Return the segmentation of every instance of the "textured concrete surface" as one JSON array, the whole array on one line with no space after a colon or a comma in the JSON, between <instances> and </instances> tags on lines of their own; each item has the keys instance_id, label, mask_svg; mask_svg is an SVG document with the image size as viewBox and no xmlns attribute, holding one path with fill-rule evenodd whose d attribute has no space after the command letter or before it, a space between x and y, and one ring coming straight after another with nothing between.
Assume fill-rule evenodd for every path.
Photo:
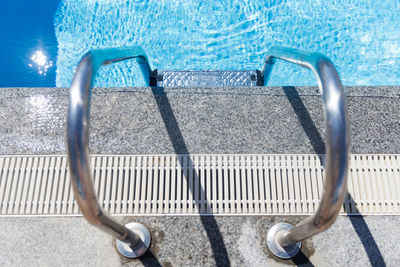
<instances>
[{"instance_id":1,"label":"textured concrete surface","mask_svg":"<svg viewBox=\"0 0 400 267\"><path fill-rule=\"evenodd\" d=\"M92 91L90 149L92 153L186 153L324 153L323 139L324 133L323 115L321 97L316 88L272 87L254 87L250 88L186 88L176 89L126 88L97 88ZM50 88L1 88L0 93L0 154L39 153L65 153L65 122L68 103L68 89ZM346 93L351 127L352 153L398 153L400 149L400 140L397 135L400 130L400 87L346 87Z\"/></svg>"},{"instance_id":2,"label":"textured concrete surface","mask_svg":"<svg viewBox=\"0 0 400 267\"><path fill-rule=\"evenodd\" d=\"M292 261L277 261L267 250L265 240L268 229L277 221L299 222L303 217L181 217L117 218L123 222L140 221L150 228L153 238L151 253L141 260L128 260L120 257L116 251L112 238L89 225L82 217L44 218L0 218L0 266L119 266L123 265L168 266L269 266L288 265L331 266L397 266L399 261L400 217L339 217L337 221L329 230L306 241L301 254ZM91 112L91 139L90 148L92 153L305 153L324 153L323 137L324 133L321 97L316 88L270 87L244 88L159 89L143 88L94 88ZM65 153L65 123L68 100L68 90L57 88L0 88L0 154L12 154ZM400 100L400 87L346 87L352 138L351 153L400 153Z\"/></svg>"},{"instance_id":3,"label":"textured concrete surface","mask_svg":"<svg viewBox=\"0 0 400 267\"><path fill-rule=\"evenodd\" d=\"M400 217L339 217L337 221L329 230L314 237L303 243L302 253L292 260L284 261L275 259L268 250L266 244L267 230L278 221L296 222L303 218L295 217L269 217L155 217L127 218L115 217L122 222L138 221L148 226L151 231L153 240L150 252L142 260L129 260L119 256L115 247L115 240L91 226L81 218L0 218L0 245L2 249L0 260L0 266L152 266L229 266L291 266L398 266L399 261Z\"/></svg>"}]
</instances>

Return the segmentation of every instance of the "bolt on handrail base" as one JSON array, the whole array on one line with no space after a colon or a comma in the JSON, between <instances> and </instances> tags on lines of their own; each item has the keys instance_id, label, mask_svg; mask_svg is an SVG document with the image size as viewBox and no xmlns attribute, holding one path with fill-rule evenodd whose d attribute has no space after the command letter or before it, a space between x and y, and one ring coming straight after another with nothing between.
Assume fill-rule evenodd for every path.
<instances>
[{"instance_id":1,"label":"bolt on handrail base","mask_svg":"<svg viewBox=\"0 0 400 267\"><path fill-rule=\"evenodd\" d=\"M289 246L284 247L279 244L278 239L279 235L284 231L287 231L294 227L293 225L286 223L282 223L282 222L274 225L269 231L267 237L267 245L269 249L273 254L279 258L284 259L290 259L297 255L298 253L301 249L302 244L301 242L297 242L289 245Z\"/></svg>"},{"instance_id":2,"label":"bolt on handrail base","mask_svg":"<svg viewBox=\"0 0 400 267\"><path fill-rule=\"evenodd\" d=\"M150 232L148 230L145 226L139 223L129 223L125 225L127 228L134 232L138 235L140 239L139 243L133 246L130 244L117 239L116 241L116 245L118 250L120 254L128 258L137 258L141 256L146 253L150 246L151 238Z\"/></svg>"}]
</instances>

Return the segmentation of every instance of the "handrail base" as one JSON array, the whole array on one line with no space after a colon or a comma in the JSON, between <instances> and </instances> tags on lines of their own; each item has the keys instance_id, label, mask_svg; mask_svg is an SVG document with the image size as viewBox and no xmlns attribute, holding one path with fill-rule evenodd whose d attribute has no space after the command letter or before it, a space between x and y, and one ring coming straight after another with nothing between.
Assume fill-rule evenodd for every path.
<instances>
[{"instance_id":1,"label":"handrail base","mask_svg":"<svg viewBox=\"0 0 400 267\"><path fill-rule=\"evenodd\" d=\"M125 225L126 227L134 232L139 236L141 241L138 245L133 246L130 244L117 239L116 242L116 246L120 254L128 258L137 258L141 256L146 253L150 246L151 238L150 232L148 230L145 226L139 223L132 222L134 223L129 223Z\"/></svg>"},{"instance_id":2,"label":"handrail base","mask_svg":"<svg viewBox=\"0 0 400 267\"><path fill-rule=\"evenodd\" d=\"M300 250L302 245L301 242L293 243L286 247L282 247L279 243L277 239L278 235L279 232L283 231L287 231L294 227L293 225L286 223L281 223L283 222L275 224L270 230L269 230L267 238L267 244L269 249L273 254L279 258L284 259L290 259L297 255Z\"/></svg>"}]
</instances>

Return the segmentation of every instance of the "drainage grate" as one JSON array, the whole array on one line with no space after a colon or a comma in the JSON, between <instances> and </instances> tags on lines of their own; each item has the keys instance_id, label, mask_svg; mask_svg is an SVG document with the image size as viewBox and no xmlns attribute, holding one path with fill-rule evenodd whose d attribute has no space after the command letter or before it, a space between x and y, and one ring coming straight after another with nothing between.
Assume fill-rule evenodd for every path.
<instances>
[{"instance_id":1,"label":"drainage grate","mask_svg":"<svg viewBox=\"0 0 400 267\"><path fill-rule=\"evenodd\" d=\"M113 155L95 155L91 157L91 166L98 197L105 210L115 215L131 214L152 215L178 214L182 215L199 214L241 215L245 214L264 215L302 215L315 213L323 190L323 178L324 170L321 164L324 160L324 156L312 155L274 155L145 155L119 156ZM73 196L67 168L67 158L63 156L0 156L0 216L25 215L75 215L80 213ZM357 214L383 214L400 215L400 155L351 155L348 187L349 193L343 206L342 213Z\"/></svg>"}]
</instances>

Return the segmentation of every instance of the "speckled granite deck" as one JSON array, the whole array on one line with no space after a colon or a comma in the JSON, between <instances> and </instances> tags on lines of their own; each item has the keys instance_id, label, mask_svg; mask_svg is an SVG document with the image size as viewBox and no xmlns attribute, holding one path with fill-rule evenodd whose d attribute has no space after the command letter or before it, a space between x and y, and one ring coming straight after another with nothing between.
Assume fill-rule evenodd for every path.
<instances>
[{"instance_id":1,"label":"speckled granite deck","mask_svg":"<svg viewBox=\"0 0 400 267\"><path fill-rule=\"evenodd\" d=\"M0 218L0 245L2 249L0 260L0 266L144 266L294 266L364 266L398 266L399 261L400 217L339 217L330 229L304 242L302 253L292 260L280 261L272 256L266 247L266 238L268 230L275 222L282 221L296 223L304 217L215 217L178 217L116 218L122 222L138 221L148 226L154 239L149 253L140 260L129 260L120 256L116 251L115 242L111 237L88 224L83 218Z\"/></svg>"},{"instance_id":2,"label":"speckled granite deck","mask_svg":"<svg viewBox=\"0 0 400 267\"><path fill-rule=\"evenodd\" d=\"M120 257L116 251L112 238L89 225L82 217L50 218L0 218L0 266L139 266L275 266L279 265L334 266L397 266L399 261L399 217L380 216L372 217L340 217L330 229L306 241L301 254L293 260L282 262L273 258L266 248L265 240L268 229L277 221L299 222L303 217L183 217L116 218L124 222L138 221L147 225L152 232L153 240L151 253L141 260L127 260ZM183 88L179 89L123 88L94 88L91 121L91 139L90 148L92 153L148 154L155 153L323 153L323 141L324 131L321 98L316 88L272 87L255 87L251 88ZM0 154L12 154L65 153L65 122L69 90L56 88L0 88ZM400 153L400 87L346 87L352 138L351 153Z\"/></svg>"},{"instance_id":3,"label":"speckled granite deck","mask_svg":"<svg viewBox=\"0 0 400 267\"><path fill-rule=\"evenodd\" d=\"M250 88L193 88L168 89L134 88L94 88L91 110L91 124L90 149L92 153L142 154L187 153L324 153L323 141L324 131L321 97L316 88L272 87L252 87ZM65 153L65 122L68 103L68 89L50 88L1 88L0 93L0 154L39 153ZM347 87L346 90L352 140L351 153L400 153L400 114L400 87Z\"/></svg>"}]
</instances>

